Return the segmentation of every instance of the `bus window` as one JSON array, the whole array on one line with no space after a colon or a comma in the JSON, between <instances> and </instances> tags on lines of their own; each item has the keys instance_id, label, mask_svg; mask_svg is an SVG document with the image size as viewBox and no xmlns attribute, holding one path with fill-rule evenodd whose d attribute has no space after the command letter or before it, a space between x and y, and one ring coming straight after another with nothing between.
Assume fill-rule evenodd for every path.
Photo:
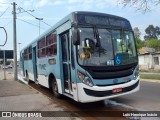
<instances>
[{"instance_id":1,"label":"bus window","mask_svg":"<svg viewBox=\"0 0 160 120\"><path fill-rule=\"evenodd\" d=\"M57 45L55 44L52 45L47 47L47 54L48 56L52 56L57 54Z\"/></svg>"},{"instance_id":2,"label":"bus window","mask_svg":"<svg viewBox=\"0 0 160 120\"><path fill-rule=\"evenodd\" d=\"M57 43L56 37L56 33L51 33L53 34L48 35L46 38L47 52L46 50L47 54L46 52L47 56L53 56L57 54L57 45L56 41Z\"/></svg>"},{"instance_id":3,"label":"bus window","mask_svg":"<svg viewBox=\"0 0 160 120\"><path fill-rule=\"evenodd\" d=\"M38 43L38 49L45 47L45 38L42 38Z\"/></svg>"},{"instance_id":4,"label":"bus window","mask_svg":"<svg viewBox=\"0 0 160 120\"><path fill-rule=\"evenodd\" d=\"M32 46L29 47L24 50L24 60L28 60L32 59Z\"/></svg>"},{"instance_id":5,"label":"bus window","mask_svg":"<svg viewBox=\"0 0 160 120\"><path fill-rule=\"evenodd\" d=\"M28 49L28 59L32 59L32 47L31 45Z\"/></svg>"},{"instance_id":6,"label":"bus window","mask_svg":"<svg viewBox=\"0 0 160 120\"><path fill-rule=\"evenodd\" d=\"M46 48L41 48L43 49L39 49L38 52L38 57L45 57L46 53L45 52Z\"/></svg>"},{"instance_id":7,"label":"bus window","mask_svg":"<svg viewBox=\"0 0 160 120\"><path fill-rule=\"evenodd\" d=\"M42 38L38 43L38 50L39 48L38 53L38 57L40 58L41 57L45 57L46 55L46 49L45 42L45 38Z\"/></svg>"},{"instance_id":8,"label":"bus window","mask_svg":"<svg viewBox=\"0 0 160 120\"><path fill-rule=\"evenodd\" d=\"M67 50L66 52L67 48L66 43L67 45L66 41L67 42L66 36L64 34L61 38L63 42L62 43L62 52L63 50L62 54L63 58L63 62L67 62Z\"/></svg>"},{"instance_id":9,"label":"bus window","mask_svg":"<svg viewBox=\"0 0 160 120\"><path fill-rule=\"evenodd\" d=\"M57 44L54 44L53 47L53 54L56 55L57 53Z\"/></svg>"}]
</instances>

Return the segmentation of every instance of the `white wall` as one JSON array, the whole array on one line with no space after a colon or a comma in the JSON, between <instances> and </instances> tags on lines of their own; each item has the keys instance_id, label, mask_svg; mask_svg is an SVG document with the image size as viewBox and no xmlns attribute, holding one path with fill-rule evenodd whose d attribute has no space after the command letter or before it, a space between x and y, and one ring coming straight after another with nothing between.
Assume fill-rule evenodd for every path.
<instances>
[{"instance_id":1,"label":"white wall","mask_svg":"<svg viewBox=\"0 0 160 120\"><path fill-rule=\"evenodd\" d=\"M150 54L146 54L142 55L139 55L138 59L139 57L139 68L142 69L158 69L159 71L160 67L160 54L154 54L156 55L152 54L154 55ZM155 65L154 61L154 57L158 57L159 59L159 65Z\"/></svg>"}]
</instances>

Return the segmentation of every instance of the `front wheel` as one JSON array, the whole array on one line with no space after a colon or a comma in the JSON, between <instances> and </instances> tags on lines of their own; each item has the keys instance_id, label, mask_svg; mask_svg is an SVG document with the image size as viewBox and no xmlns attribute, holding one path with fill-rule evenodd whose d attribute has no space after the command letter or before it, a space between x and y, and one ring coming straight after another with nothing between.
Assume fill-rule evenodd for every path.
<instances>
[{"instance_id":1,"label":"front wheel","mask_svg":"<svg viewBox=\"0 0 160 120\"><path fill-rule=\"evenodd\" d=\"M54 95L56 98L60 98L61 96L58 91L58 86L56 80L52 80L52 91Z\"/></svg>"}]
</instances>

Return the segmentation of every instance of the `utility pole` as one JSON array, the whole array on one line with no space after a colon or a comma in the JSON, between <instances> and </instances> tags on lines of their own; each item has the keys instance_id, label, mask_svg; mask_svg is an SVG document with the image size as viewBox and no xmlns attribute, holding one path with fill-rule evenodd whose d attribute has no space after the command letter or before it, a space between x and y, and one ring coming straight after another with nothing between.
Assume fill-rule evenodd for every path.
<instances>
[{"instance_id":1,"label":"utility pole","mask_svg":"<svg viewBox=\"0 0 160 120\"><path fill-rule=\"evenodd\" d=\"M14 53L13 51L14 55L14 80L17 80L18 79L17 74L17 46L16 33L16 4L17 3L13 2L13 47L14 51L13 49Z\"/></svg>"},{"instance_id":2,"label":"utility pole","mask_svg":"<svg viewBox=\"0 0 160 120\"><path fill-rule=\"evenodd\" d=\"M4 75L4 80L6 80L6 65L5 60L6 62L5 53L5 49L3 52L4 62L3 63Z\"/></svg>"},{"instance_id":3,"label":"utility pole","mask_svg":"<svg viewBox=\"0 0 160 120\"><path fill-rule=\"evenodd\" d=\"M39 36L40 34L40 21L44 19L42 18L34 18L38 20L39 20Z\"/></svg>"}]
</instances>

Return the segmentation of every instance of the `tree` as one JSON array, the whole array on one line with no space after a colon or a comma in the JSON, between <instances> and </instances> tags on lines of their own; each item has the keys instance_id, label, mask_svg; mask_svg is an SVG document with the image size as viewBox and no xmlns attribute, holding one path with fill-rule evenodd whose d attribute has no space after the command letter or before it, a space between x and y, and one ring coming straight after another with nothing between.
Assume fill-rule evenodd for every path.
<instances>
[{"instance_id":1,"label":"tree","mask_svg":"<svg viewBox=\"0 0 160 120\"><path fill-rule=\"evenodd\" d=\"M160 0L121 0L121 4L123 4L125 6L129 5L132 6L136 7L137 10L141 10L145 12L150 11L150 7L153 6L155 6L160 5Z\"/></svg>"},{"instance_id":2,"label":"tree","mask_svg":"<svg viewBox=\"0 0 160 120\"><path fill-rule=\"evenodd\" d=\"M138 50L144 46L144 40L143 42L140 38L141 33L138 27L135 27L133 30L136 42L136 44L137 50Z\"/></svg>"},{"instance_id":3,"label":"tree","mask_svg":"<svg viewBox=\"0 0 160 120\"><path fill-rule=\"evenodd\" d=\"M138 27L136 27L132 30L134 31L135 38L140 39L141 32L140 31Z\"/></svg>"},{"instance_id":4,"label":"tree","mask_svg":"<svg viewBox=\"0 0 160 120\"><path fill-rule=\"evenodd\" d=\"M160 40L156 39L151 39L151 40L147 42L147 47L154 48L155 48L156 51L160 51Z\"/></svg>"},{"instance_id":5,"label":"tree","mask_svg":"<svg viewBox=\"0 0 160 120\"><path fill-rule=\"evenodd\" d=\"M146 43L138 38L136 38L136 46L138 51L140 48L144 47L144 43Z\"/></svg>"},{"instance_id":6,"label":"tree","mask_svg":"<svg viewBox=\"0 0 160 120\"><path fill-rule=\"evenodd\" d=\"M158 38L160 34L160 28L158 26L154 27L153 25L149 25L145 30L146 34L144 37L144 39L148 39L146 40L151 39L158 39Z\"/></svg>"}]
</instances>

